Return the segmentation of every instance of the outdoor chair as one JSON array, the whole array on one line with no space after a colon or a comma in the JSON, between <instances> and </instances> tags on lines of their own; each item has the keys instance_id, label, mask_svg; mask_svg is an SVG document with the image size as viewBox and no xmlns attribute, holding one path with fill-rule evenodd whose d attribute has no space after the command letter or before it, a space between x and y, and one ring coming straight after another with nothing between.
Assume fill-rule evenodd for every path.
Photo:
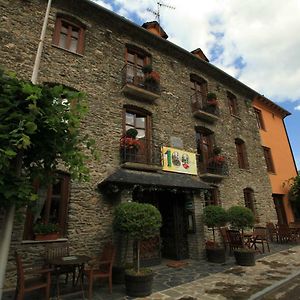
<instances>
[{"instance_id":1,"label":"outdoor chair","mask_svg":"<svg viewBox=\"0 0 300 300\"><path fill-rule=\"evenodd\" d=\"M245 243L244 245L243 239L241 233L237 230L227 230L227 234L229 242L230 248L232 250L236 249L245 248Z\"/></svg>"},{"instance_id":2,"label":"outdoor chair","mask_svg":"<svg viewBox=\"0 0 300 300\"><path fill-rule=\"evenodd\" d=\"M93 283L94 279L99 278L100 280L104 279L108 279L110 293L112 293L112 268L114 261L116 252L115 248L112 243L107 243L104 247L102 254L98 257L93 258L88 264L89 265L84 271L84 275L87 277L88 281L88 298L92 300Z\"/></svg>"},{"instance_id":3,"label":"outdoor chair","mask_svg":"<svg viewBox=\"0 0 300 300\"><path fill-rule=\"evenodd\" d=\"M272 242L276 240L277 243L279 241L278 232L278 231L276 227L273 222L269 222L267 223L266 224L266 228L267 228L270 240Z\"/></svg>"},{"instance_id":4,"label":"outdoor chair","mask_svg":"<svg viewBox=\"0 0 300 300\"><path fill-rule=\"evenodd\" d=\"M69 248L68 244L64 243L66 244L50 244L45 247L45 260L47 264L51 259L53 259L59 257L69 256ZM67 285L69 273L70 274L71 273L73 277L72 280L73 287L75 284L76 268L77 267L73 265L70 265L66 266L62 266L55 270L56 277L62 274L66 275L65 282Z\"/></svg>"},{"instance_id":5,"label":"outdoor chair","mask_svg":"<svg viewBox=\"0 0 300 300\"><path fill-rule=\"evenodd\" d=\"M223 243L225 248L225 252L228 248L231 254L232 251L231 246L230 247L230 242L229 240L227 230L228 232L228 227L220 227L219 230L220 230L220 234L222 238Z\"/></svg>"},{"instance_id":6,"label":"outdoor chair","mask_svg":"<svg viewBox=\"0 0 300 300\"><path fill-rule=\"evenodd\" d=\"M45 289L45 299L48 300L50 296L50 292L51 278L50 274L53 269L47 268L43 268L39 269L35 268L24 268L22 260L19 254L16 251L15 255L17 270L17 282L15 298L17 300L24 300L25 293L40 289Z\"/></svg>"},{"instance_id":7,"label":"outdoor chair","mask_svg":"<svg viewBox=\"0 0 300 300\"><path fill-rule=\"evenodd\" d=\"M297 240L295 235L294 234L293 230L289 228L290 227L286 224L278 224L278 236L280 243L287 243L292 241L296 241Z\"/></svg>"},{"instance_id":8,"label":"outdoor chair","mask_svg":"<svg viewBox=\"0 0 300 300\"><path fill-rule=\"evenodd\" d=\"M259 250L257 246L259 243L262 247L262 253L265 253L265 245L267 246L268 252L270 252L270 248L269 245L267 228L265 227L256 226L253 231L253 235L251 239L252 245L254 248Z\"/></svg>"}]
</instances>

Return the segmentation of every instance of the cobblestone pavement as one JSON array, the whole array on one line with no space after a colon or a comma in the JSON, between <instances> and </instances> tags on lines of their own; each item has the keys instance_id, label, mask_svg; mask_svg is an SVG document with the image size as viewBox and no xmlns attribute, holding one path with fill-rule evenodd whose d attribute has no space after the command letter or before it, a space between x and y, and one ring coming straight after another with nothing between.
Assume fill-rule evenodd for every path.
<instances>
[{"instance_id":1,"label":"cobblestone pavement","mask_svg":"<svg viewBox=\"0 0 300 300\"><path fill-rule=\"evenodd\" d=\"M166 266L166 260L159 266L153 268L156 274L154 279L153 288L153 293L148 297L137 299L150 300L180 299L188 296L192 299L209 300L216 299L214 300L229 299L238 300L249 299L250 296L263 289L281 280L300 269L300 246L279 244L271 244L271 252L264 255L257 255L256 260L256 265L252 267L243 267L235 265L234 257L228 257L225 264L219 264L209 263L204 260L197 261L191 260L187 260L187 265L180 268L171 268ZM134 298L126 296L124 285L113 285L113 293L109 295L107 283L100 286L96 282L93 295L93 300L129 300ZM77 300L84 299L81 292L62 297L62 299L68 299ZM5 294L2 300L8 300L13 299L11 294ZM31 295L28 299L33 300L42 298Z\"/></svg>"}]
</instances>

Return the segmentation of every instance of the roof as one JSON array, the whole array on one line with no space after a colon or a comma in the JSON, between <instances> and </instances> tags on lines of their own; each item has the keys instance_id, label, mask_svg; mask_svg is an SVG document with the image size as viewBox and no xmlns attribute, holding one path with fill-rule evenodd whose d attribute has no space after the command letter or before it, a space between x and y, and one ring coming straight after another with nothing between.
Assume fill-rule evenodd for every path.
<instances>
[{"instance_id":1,"label":"roof","mask_svg":"<svg viewBox=\"0 0 300 300\"><path fill-rule=\"evenodd\" d=\"M277 111L280 115L281 114L284 119L287 115L288 116L292 114L288 111L284 109L280 106L276 104L262 95L255 98L257 101L262 103L268 107L273 111Z\"/></svg>"},{"instance_id":2,"label":"roof","mask_svg":"<svg viewBox=\"0 0 300 300\"><path fill-rule=\"evenodd\" d=\"M154 28L157 29L158 32L162 38L167 39L168 37L168 36L161 26L159 24L157 21L150 21L152 22L147 22L142 25L142 27L146 29L150 28Z\"/></svg>"},{"instance_id":3,"label":"roof","mask_svg":"<svg viewBox=\"0 0 300 300\"><path fill-rule=\"evenodd\" d=\"M109 184L113 184L129 186L134 185L151 186L155 186L169 188L179 188L196 190L207 189L212 188L207 184L201 181L198 177L184 174L173 173L167 172L145 172L125 169L119 168L118 170L108 177L105 180L98 184L98 187L104 189Z\"/></svg>"},{"instance_id":4,"label":"roof","mask_svg":"<svg viewBox=\"0 0 300 300\"><path fill-rule=\"evenodd\" d=\"M209 60L204 53L200 48L198 48L190 52L195 55L196 55L200 58L205 60L205 61L209 62Z\"/></svg>"},{"instance_id":5,"label":"roof","mask_svg":"<svg viewBox=\"0 0 300 300\"><path fill-rule=\"evenodd\" d=\"M238 89L240 93L252 100L256 97L259 96L263 97L271 103L277 106L277 108L284 110L283 108L277 105L240 81L208 62L200 59L192 53L169 41L158 36L153 34L147 30L131 21L119 15L114 12L109 10L90 0L83 0L85 1L97 9L108 14L112 18L114 18L125 24L135 31L135 33L146 35L151 42L156 45L156 48L161 47L162 49L166 49L167 53L177 56L182 59L182 55L190 59L193 66L197 66L204 72L216 79L222 81L222 83L227 85L229 88ZM289 114L291 113L285 111Z\"/></svg>"}]
</instances>

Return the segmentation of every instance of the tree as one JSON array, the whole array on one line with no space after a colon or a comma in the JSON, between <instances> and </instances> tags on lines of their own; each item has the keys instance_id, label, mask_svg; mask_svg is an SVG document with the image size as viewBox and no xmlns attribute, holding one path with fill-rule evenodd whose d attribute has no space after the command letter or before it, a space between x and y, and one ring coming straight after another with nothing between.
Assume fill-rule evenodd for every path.
<instances>
[{"instance_id":1,"label":"tree","mask_svg":"<svg viewBox=\"0 0 300 300\"><path fill-rule=\"evenodd\" d=\"M87 107L84 94L67 88L61 85L35 85L27 81L17 79L15 75L9 72L0 70L0 190L0 211L4 212L4 217L3 241L0 248L1 266L4 270L0 268L0 288L2 289L7 259L6 250L9 246L15 209L18 210L37 198L33 191L32 183L35 178L43 181L50 180L58 166L63 166L75 178L82 180L88 180L88 168L85 163L90 154L97 155L93 147L94 143L87 135L82 135L80 128L81 120L87 112Z\"/></svg>"}]
</instances>

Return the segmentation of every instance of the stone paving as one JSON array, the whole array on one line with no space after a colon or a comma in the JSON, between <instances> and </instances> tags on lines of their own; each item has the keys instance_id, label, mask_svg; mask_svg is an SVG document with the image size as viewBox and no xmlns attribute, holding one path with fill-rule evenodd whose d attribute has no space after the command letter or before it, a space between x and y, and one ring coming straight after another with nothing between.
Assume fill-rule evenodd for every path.
<instances>
[{"instance_id":1,"label":"stone paving","mask_svg":"<svg viewBox=\"0 0 300 300\"><path fill-rule=\"evenodd\" d=\"M256 265L252 267L243 267L235 265L234 257L228 257L225 264L219 264L209 263L204 260L199 261L187 260L188 264L180 268L171 268L166 266L166 261L159 266L153 268L156 274L154 279L153 288L153 293L148 297L138 299L148 300L183 299L188 296L192 299L215 300L229 299L238 300L248 299L253 294L279 281L300 269L300 246L279 244L271 244L271 254L257 255L256 261ZM93 295L93 300L129 300L134 298L126 296L124 285L113 285L113 293L109 295L107 283L100 286L96 284ZM68 299L77 300L84 299L81 292L62 297L62 299ZM13 299L12 295L6 294L2 300L8 300ZM32 296L25 299L41 299L38 297Z\"/></svg>"}]
</instances>

